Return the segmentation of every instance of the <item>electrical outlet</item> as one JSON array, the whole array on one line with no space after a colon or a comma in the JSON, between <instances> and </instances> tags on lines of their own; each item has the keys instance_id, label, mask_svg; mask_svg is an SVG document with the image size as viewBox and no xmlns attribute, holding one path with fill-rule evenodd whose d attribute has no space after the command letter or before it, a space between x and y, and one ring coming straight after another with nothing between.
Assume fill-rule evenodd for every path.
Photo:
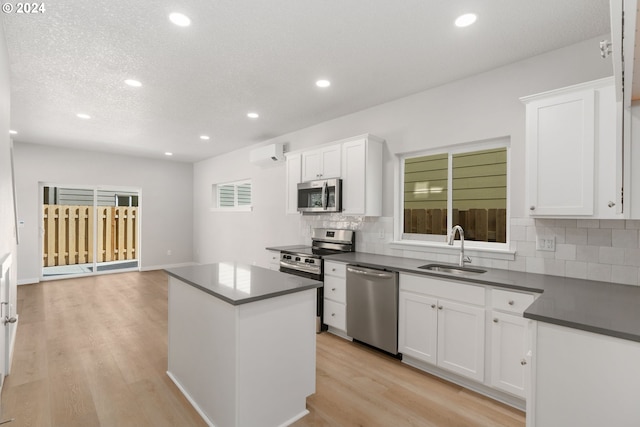
<instances>
[{"instance_id":1,"label":"electrical outlet","mask_svg":"<svg viewBox=\"0 0 640 427\"><path fill-rule=\"evenodd\" d=\"M378 232L378 238L380 239L384 239L385 237L385 231L384 229L380 229Z\"/></svg>"},{"instance_id":2,"label":"electrical outlet","mask_svg":"<svg viewBox=\"0 0 640 427\"><path fill-rule=\"evenodd\" d=\"M555 252L556 248L555 243L555 236L537 236L536 239L536 249L542 251L546 251Z\"/></svg>"}]
</instances>

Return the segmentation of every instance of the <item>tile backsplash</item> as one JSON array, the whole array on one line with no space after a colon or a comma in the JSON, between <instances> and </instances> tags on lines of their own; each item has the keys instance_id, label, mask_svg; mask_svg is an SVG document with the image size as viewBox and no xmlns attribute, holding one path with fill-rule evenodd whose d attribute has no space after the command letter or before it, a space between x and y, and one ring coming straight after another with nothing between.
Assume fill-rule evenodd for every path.
<instances>
[{"instance_id":1,"label":"tile backsplash","mask_svg":"<svg viewBox=\"0 0 640 427\"><path fill-rule=\"evenodd\" d=\"M547 219L512 218L509 238L511 249L516 252L513 260L497 259L491 255L478 252L474 255L472 265L595 280L635 285L640 285L640 220ZM311 228L343 228L356 230L356 246L358 251L453 263L457 261L457 254L396 249L391 247L394 226L392 217L358 217L329 214L330 215L304 215L301 222L301 233L308 242ZM536 239L552 239L555 243L555 251L544 251L536 249Z\"/></svg>"}]
</instances>

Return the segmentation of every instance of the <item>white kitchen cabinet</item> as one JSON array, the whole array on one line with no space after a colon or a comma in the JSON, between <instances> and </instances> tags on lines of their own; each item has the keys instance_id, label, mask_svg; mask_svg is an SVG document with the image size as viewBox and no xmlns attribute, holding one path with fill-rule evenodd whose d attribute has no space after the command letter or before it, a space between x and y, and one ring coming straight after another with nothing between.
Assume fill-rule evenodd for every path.
<instances>
[{"instance_id":1,"label":"white kitchen cabinet","mask_svg":"<svg viewBox=\"0 0 640 427\"><path fill-rule=\"evenodd\" d=\"M343 193L342 197L343 205L343 214L348 215L380 216L382 212L382 166L383 140L367 134L367 136L342 143L342 165Z\"/></svg>"},{"instance_id":2,"label":"white kitchen cabinet","mask_svg":"<svg viewBox=\"0 0 640 427\"><path fill-rule=\"evenodd\" d=\"M346 264L324 260L324 304L323 313L324 323L330 327L329 331L341 336L346 336Z\"/></svg>"},{"instance_id":3,"label":"white kitchen cabinet","mask_svg":"<svg viewBox=\"0 0 640 427\"><path fill-rule=\"evenodd\" d=\"M301 168L302 156L300 153L286 154L286 214L295 214L299 213L297 209L297 196L298 198L297 187L298 183L302 182L301 177Z\"/></svg>"},{"instance_id":4,"label":"white kitchen cabinet","mask_svg":"<svg viewBox=\"0 0 640 427\"><path fill-rule=\"evenodd\" d=\"M484 288L440 279L401 274L400 279L399 312L399 352L406 355L480 382L484 381L485 339L485 331Z\"/></svg>"},{"instance_id":5,"label":"white kitchen cabinet","mask_svg":"<svg viewBox=\"0 0 640 427\"><path fill-rule=\"evenodd\" d=\"M406 356L410 356L415 358L435 365L437 362L437 318L438 314L437 305L437 299L424 295L401 291L399 294L399 352Z\"/></svg>"},{"instance_id":6,"label":"white kitchen cabinet","mask_svg":"<svg viewBox=\"0 0 640 427\"><path fill-rule=\"evenodd\" d=\"M531 356L530 352L531 348L529 332L529 325L531 321L522 317L522 313L535 299L533 294L497 289L491 289L491 301L492 311L490 312L491 348L490 356L491 360L491 386L521 398L526 397Z\"/></svg>"},{"instance_id":7,"label":"white kitchen cabinet","mask_svg":"<svg viewBox=\"0 0 640 427\"><path fill-rule=\"evenodd\" d=\"M334 144L317 149L302 152L302 182L305 182L319 179L338 178L341 176L341 144Z\"/></svg>"},{"instance_id":8,"label":"white kitchen cabinet","mask_svg":"<svg viewBox=\"0 0 640 427\"><path fill-rule=\"evenodd\" d=\"M527 354L528 350L527 327L528 320L520 316L512 315L495 311L491 311L491 333L492 337L491 352L491 385L494 387L522 398L526 398L527 370L528 359Z\"/></svg>"},{"instance_id":9,"label":"white kitchen cabinet","mask_svg":"<svg viewBox=\"0 0 640 427\"><path fill-rule=\"evenodd\" d=\"M640 393L640 343L632 341L537 321L536 356L534 360L535 384L531 404L527 411L527 427L554 427L577 426L586 427L617 426L634 427L640 425L640 405L638 404Z\"/></svg>"},{"instance_id":10,"label":"white kitchen cabinet","mask_svg":"<svg viewBox=\"0 0 640 427\"><path fill-rule=\"evenodd\" d=\"M280 265L280 253L279 251L271 250L267 250L268 262L268 268L275 271L279 271Z\"/></svg>"},{"instance_id":11,"label":"white kitchen cabinet","mask_svg":"<svg viewBox=\"0 0 640 427\"><path fill-rule=\"evenodd\" d=\"M531 216L542 217L568 217L621 218L621 189L617 189L619 180L616 175L622 173L617 166L617 151L621 149L621 140L617 122L617 109L613 77L599 80L526 97L521 99L526 105L526 124L528 208Z\"/></svg>"}]
</instances>

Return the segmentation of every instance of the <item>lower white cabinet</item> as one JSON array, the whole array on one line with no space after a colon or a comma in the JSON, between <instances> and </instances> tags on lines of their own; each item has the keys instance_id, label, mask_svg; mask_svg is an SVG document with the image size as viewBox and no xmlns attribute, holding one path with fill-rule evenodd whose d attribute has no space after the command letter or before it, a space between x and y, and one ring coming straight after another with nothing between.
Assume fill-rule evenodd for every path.
<instances>
[{"instance_id":1,"label":"lower white cabinet","mask_svg":"<svg viewBox=\"0 0 640 427\"><path fill-rule=\"evenodd\" d=\"M480 382L484 381L485 326L484 292L482 288L429 278L401 274L399 300L399 352ZM464 294L468 287L470 291L468 295L481 293L482 297L477 302L483 306L479 307L468 304L443 298L438 293L439 289L446 295Z\"/></svg>"},{"instance_id":2,"label":"lower white cabinet","mask_svg":"<svg viewBox=\"0 0 640 427\"><path fill-rule=\"evenodd\" d=\"M268 268L275 271L279 271L280 265L280 252L278 251L271 250L267 250L268 256Z\"/></svg>"},{"instance_id":3,"label":"lower white cabinet","mask_svg":"<svg viewBox=\"0 0 640 427\"><path fill-rule=\"evenodd\" d=\"M491 311L491 332L492 336L491 353L491 386L522 398L526 397L527 372L529 340L527 338L527 325L529 321L523 317L499 312Z\"/></svg>"},{"instance_id":4,"label":"lower white cabinet","mask_svg":"<svg viewBox=\"0 0 640 427\"><path fill-rule=\"evenodd\" d=\"M324 323L335 330L341 335L346 334L346 264L329 261L324 261L324 290L323 313Z\"/></svg>"}]
</instances>

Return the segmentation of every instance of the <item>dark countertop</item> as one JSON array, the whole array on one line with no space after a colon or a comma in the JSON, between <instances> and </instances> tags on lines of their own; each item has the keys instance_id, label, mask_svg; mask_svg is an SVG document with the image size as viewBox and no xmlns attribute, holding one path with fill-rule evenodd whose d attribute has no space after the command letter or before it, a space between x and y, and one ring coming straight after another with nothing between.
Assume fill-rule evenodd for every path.
<instances>
[{"instance_id":1,"label":"dark countertop","mask_svg":"<svg viewBox=\"0 0 640 427\"><path fill-rule=\"evenodd\" d=\"M189 266L165 269L169 275L201 290L232 305L239 305L301 291L318 288L323 286L322 282L264 268L235 262L219 262L221 263Z\"/></svg>"},{"instance_id":2,"label":"dark countertop","mask_svg":"<svg viewBox=\"0 0 640 427\"><path fill-rule=\"evenodd\" d=\"M615 337L640 342L640 287L620 284L488 268L478 267L487 270L486 273L464 276L428 271L417 267L427 264L443 264L438 262L357 252L327 256L325 260L356 264L364 267L381 268L401 272L446 278L471 284L483 285L538 293L542 294L524 311L524 317L535 320Z\"/></svg>"}]
</instances>

